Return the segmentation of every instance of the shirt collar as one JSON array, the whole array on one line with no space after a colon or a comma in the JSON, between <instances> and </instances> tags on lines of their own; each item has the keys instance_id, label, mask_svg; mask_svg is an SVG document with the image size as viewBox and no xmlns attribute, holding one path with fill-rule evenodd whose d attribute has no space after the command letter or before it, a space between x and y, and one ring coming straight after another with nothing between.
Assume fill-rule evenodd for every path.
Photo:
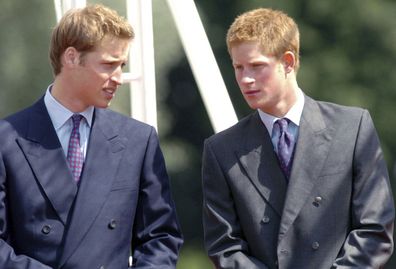
<instances>
[{"instance_id":1,"label":"shirt collar","mask_svg":"<svg viewBox=\"0 0 396 269\"><path fill-rule=\"evenodd\" d=\"M51 92L52 84L47 88L44 98L44 101L49 114L55 129L56 130L57 130L63 126L67 121L74 113L65 107L61 104L52 96ZM79 113L80 114L85 118L87 123L89 127L91 127L93 115L94 108L95 107L91 106L85 110Z\"/></svg>"},{"instance_id":2,"label":"shirt collar","mask_svg":"<svg viewBox=\"0 0 396 269\"><path fill-rule=\"evenodd\" d=\"M296 102L285 115L283 118L287 118L297 126L299 126L300 121L304 105L304 95L301 89L297 89L297 98ZM266 127L270 135L272 134L272 130L274 122L279 119L279 118L272 115L266 113L258 109L259 114L262 121Z\"/></svg>"}]
</instances>

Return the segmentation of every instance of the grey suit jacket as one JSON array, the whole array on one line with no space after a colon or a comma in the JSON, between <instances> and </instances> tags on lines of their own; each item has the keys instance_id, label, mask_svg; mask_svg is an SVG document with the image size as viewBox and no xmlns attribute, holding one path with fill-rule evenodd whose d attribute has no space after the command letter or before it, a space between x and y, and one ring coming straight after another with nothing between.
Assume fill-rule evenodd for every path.
<instances>
[{"instance_id":1,"label":"grey suit jacket","mask_svg":"<svg viewBox=\"0 0 396 269\"><path fill-rule=\"evenodd\" d=\"M268 133L257 112L243 119L233 127L211 137L205 141L203 160L203 182L204 202L203 217L206 249L216 268L243 269L256 269L277 268L284 269L381 268L389 258L393 250L393 239L394 205L386 166L375 129L369 114L366 110L315 101L305 96L305 103L301 119L291 174L288 185L281 171Z\"/></svg>"},{"instance_id":2,"label":"grey suit jacket","mask_svg":"<svg viewBox=\"0 0 396 269\"><path fill-rule=\"evenodd\" d=\"M74 182L63 151L45 106L42 98L34 105L1 121L0 128L0 269L47 269L51 268L74 269L120 269L128 267L128 258L132 250L136 268L161 268L174 269L182 241L164 162L155 131L152 127L106 109L95 109L86 159L79 188Z\"/></svg>"}]
</instances>

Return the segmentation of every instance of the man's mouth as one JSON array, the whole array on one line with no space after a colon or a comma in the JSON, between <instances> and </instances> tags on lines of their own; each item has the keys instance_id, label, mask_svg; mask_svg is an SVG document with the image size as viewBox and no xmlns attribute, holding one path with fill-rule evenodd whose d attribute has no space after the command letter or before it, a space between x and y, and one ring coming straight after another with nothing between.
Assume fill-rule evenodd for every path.
<instances>
[{"instance_id":1,"label":"man's mouth","mask_svg":"<svg viewBox=\"0 0 396 269\"><path fill-rule=\"evenodd\" d=\"M109 88L105 88L104 91L105 92L107 97L109 98L113 98L115 94L116 89Z\"/></svg>"},{"instance_id":2,"label":"man's mouth","mask_svg":"<svg viewBox=\"0 0 396 269\"><path fill-rule=\"evenodd\" d=\"M250 96L254 95L260 92L260 90L247 90L243 92L245 94L243 95Z\"/></svg>"}]
</instances>

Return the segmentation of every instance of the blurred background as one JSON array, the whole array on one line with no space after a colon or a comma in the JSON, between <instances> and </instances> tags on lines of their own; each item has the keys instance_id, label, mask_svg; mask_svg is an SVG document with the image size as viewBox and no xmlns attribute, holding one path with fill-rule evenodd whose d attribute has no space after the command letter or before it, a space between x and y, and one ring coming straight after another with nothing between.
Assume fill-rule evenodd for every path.
<instances>
[{"instance_id":1,"label":"blurred background","mask_svg":"<svg viewBox=\"0 0 396 269\"><path fill-rule=\"evenodd\" d=\"M298 77L300 87L311 97L340 104L364 107L370 111L379 134L395 194L396 150L396 122L391 118L396 116L396 0L334 0L330 1L312 0L195 0L197 7L238 117L241 118L251 112L242 97L235 81L231 64L225 43L225 34L234 17L247 10L260 7L271 7L283 10L296 20L300 28L301 40L301 66ZM200 179L201 157L204 139L214 133L180 41L169 9L165 0L153 0L153 13L159 136L171 180L173 193L185 239L177 269L213 269L203 249L201 212L202 196ZM0 118L31 104L43 94L53 78L48 58L49 41L52 28L56 22L53 0L0 0ZM129 86L123 86L117 93L111 109L130 115ZM115 9L125 17L126 0L88 0L87 3L102 3ZM386 269L396 268L396 260L393 256ZM223 100L218 100L219 106Z\"/></svg>"}]
</instances>

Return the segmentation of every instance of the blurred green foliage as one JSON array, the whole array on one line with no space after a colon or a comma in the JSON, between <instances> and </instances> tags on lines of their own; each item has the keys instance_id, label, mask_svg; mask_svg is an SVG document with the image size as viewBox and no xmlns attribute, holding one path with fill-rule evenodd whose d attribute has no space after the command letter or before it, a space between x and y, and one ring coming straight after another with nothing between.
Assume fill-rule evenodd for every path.
<instances>
[{"instance_id":1,"label":"blurred green foliage","mask_svg":"<svg viewBox=\"0 0 396 269\"><path fill-rule=\"evenodd\" d=\"M187 243L187 246L183 247L180 256L180 258L177 265L177 269L209 269L213 268L214 269L214 267L207 258L205 253L202 252L202 250L194 246L188 245Z\"/></svg>"},{"instance_id":2,"label":"blurred green foliage","mask_svg":"<svg viewBox=\"0 0 396 269\"><path fill-rule=\"evenodd\" d=\"M251 112L241 96L235 80L225 42L225 35L228 27L237 15L247 10L259 7L271 7L283 10L295 19L301 30L301 66L298 77L300 87L309 95L317 99L367 108L370 112L378 131L390 172L392 186L395 191L396 135L396 125L391 119L396 113L396 79L394 66L396 61L396 2L392 0L334 0L330 1L314 0L195 0L199 12L239 119ZM178 269L208 269L212 267L203 250L201 215L202 197L200 179L200 171L203 140L213 133L211 126L178 36L165 0L153 0L153 10L159 133L172 184L173 193L185 238ZM0 79L1 83L0 98L0 118L28 105L41 96L52 79L52 74L48 59L48 47L51 30L56 21L53 1L31 0L1 0L0 5ZM129 87L123 86L118 92L111 108L129 115ZM88 0L88 3L103 3L126 15L125 6L126 0ZM396 268L396 259L392 258L387 268Z\"/></svg>"}]
</instances>

